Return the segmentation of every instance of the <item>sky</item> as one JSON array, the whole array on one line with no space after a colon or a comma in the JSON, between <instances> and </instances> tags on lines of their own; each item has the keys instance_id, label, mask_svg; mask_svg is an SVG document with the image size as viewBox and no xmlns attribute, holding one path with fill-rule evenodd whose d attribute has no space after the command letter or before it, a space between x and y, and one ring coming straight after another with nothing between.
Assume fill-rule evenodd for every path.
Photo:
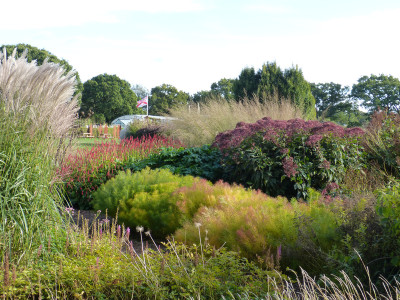
<instances>
[{"instance_id":1,"label":"sky","mask_svg":"<svg viewBox=\"0 0 400 300\"><path fill-rule=\"evenodd\" d=\"M3 1L0 6L0 45L28 44L47 51L68 61L80 75L82 82L104 73L117 76L133 85L140 84L149 90L165 83L192 94L202 90L209 90L212 83L224 78L237 78L244 67L254 67L257 71L265 63L274 61L283 69L298 65L307 81L318 83L332 82L350 86L356 83L361 76L385 74L400 78L400 0L242 0L71 0L65 1L33 0Z\"/></svg>"}]
</instances>

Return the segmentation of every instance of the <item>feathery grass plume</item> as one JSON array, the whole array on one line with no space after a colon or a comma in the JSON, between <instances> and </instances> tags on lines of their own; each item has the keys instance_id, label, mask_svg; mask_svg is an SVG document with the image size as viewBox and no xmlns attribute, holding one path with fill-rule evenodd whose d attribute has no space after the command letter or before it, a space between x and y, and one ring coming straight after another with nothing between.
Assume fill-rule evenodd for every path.
<instances>
[{"instance_id":1,"label":"feathery grass plume","mask_svg":"<svg viewBox=\"0 0 400 300\"><path fill-rule=\"evenodd\" d=\"M37 129L49 128L52 134L59 137L65 135L72 126L75 120L78 109L77 99L78 95L73 96L76 84L76 80L72 72L64 75L65 70L59 64L49 63L46 59L42 65L38 66L35 61L28 63L25 52L21 57L17 58L15 48L11 57L7 57L5 47L0 55L0 100L3 105L6 112L16 114L25 113L31 122L31 129L34 133Z\"/></svg>"},{"instance_id":2,"label":"feathery grass plume","mask_svg":"<svg viewBox=\"0 0 400 300\"><path fill-rule=\"evenodd\" d=\"M264 117L268 117L278 120L286 120L298 118L304 118L301 110L292 105L288 99L279 99L277 95L267 97L261 99L255 95L252 98L246 97L238 101L228 101L224 99L216 97L207 99L204 103L199 104L198 109L189 109L185 106L176 107L170 110L169 116L177 119L163 125L162 129L165 134L170 134L175 138L182 141L186 146L200 146L206 144L211 144L218 133L235 128L237 122L243 122L252 123Z\"/></svg>"}]
</instances>

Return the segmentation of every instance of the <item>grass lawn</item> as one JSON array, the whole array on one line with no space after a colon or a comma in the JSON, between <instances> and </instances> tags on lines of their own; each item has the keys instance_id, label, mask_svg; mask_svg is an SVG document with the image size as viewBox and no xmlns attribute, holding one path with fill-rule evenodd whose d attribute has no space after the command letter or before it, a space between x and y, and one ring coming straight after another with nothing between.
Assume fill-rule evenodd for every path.
<instances>
[{"instance_id":1,"label":"grass lawn","mask_svg":"<svg viewBox=\"0 0 400 300\"><path fill-rule=\"evenodd\" d=\"M119 143L120 139L108 138L110 139L100 138L88 138L78 137L80 138L76 138L73 144L73 148L76 149L89 149L93 147L94 145L104 143L108 143L113 141L117 141L115 142Z\"/></svg>"}]
</instances>

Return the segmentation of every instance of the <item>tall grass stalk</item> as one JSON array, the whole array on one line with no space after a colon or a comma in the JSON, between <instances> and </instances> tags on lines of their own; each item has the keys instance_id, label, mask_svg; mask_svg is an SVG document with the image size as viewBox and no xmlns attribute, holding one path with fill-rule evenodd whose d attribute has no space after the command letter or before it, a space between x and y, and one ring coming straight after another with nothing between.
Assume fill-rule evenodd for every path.
<instances>
[{"instance_id":1,"label":"tall grass stalk","mask_svg":"<svg viewBox=\"0 0 400 300\"><path fill-rule=\"evenodd\" d=\"M60 250L60 241L66 236L60 211L63 207L63 199L59 191L58 185L55 179L55 164L56 156L62 155L59 145L63 145L62 137L66 135L74 122L77 110L77 102L74 96L75 80L71 73L65 76L63 68L56 64L44 62L41 66L37 66L35 61L28 63L24 53L20 58L15 57L16 51L8 58L4 48L0 56L0 211L0 257L4 257L4 253L8 251L8 256L12 262L30 261L36 257Z\"/></svg>"},{"instance_id":2,"label":"tall grass stalk","mask_svg":"<svg viewBox=\"0 0 400 300\"><path fill-rule=\"evenodd\" d=\"M10 259L18 261L24 258L28 259L32 258L39 247L47 248L48 241L56 242L58 238L63 233L61 216L59 212L63 204L63 199L60 195L57 184L53 181L55 173L54 166L54 150L46 130L38 131L32 136L30 132L31 122L19 115L8 114L2 109L0 115L0 162L0 256L8 250ZM14 122L17 117L19 122Z\"/></svg>"},{"instance_id":3,"label":"tall grass stalk","mask_svg":"<svg viewBox=\"0 0 400 300\"><path fill-rule=\"evenodd\" d=\"M175 138L181 140L186 146L199 146L212 143L216 135L221 132L235 128L237 122L247 122L252 123L264 117L268 117L279 120L286 120L304 117L301 110L292 105L289 99L279 99L276 95L261 99L256 96L251 98L246 97L240 101L229 101L219 98L211 98L197 107L188 108L187 106L183 106L174 108L169 112L169 116L177 119L167 123L162 127L163 132L171 135Z\"/></svg>"}]
</instances>

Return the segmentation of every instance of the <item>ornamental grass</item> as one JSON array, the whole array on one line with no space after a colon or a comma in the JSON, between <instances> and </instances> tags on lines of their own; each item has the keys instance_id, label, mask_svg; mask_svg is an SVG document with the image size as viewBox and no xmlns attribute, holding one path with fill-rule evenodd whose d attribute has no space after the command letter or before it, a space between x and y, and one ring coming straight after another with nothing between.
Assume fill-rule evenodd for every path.
<instances>
[{"instance_id":1,"label":"ornamental grass","mask_svg":"<svg viewBox=\"0 0 400 300\"><path fill-rule=\"evenodd\" d=\"M174 108L169 111L169 116L175 118L175 120L165 123L162 128L163 132L172 136L184 142L186 146L201 146L205 144L211 144L216 136L220 133L234 128L238 122L254 122L264 117L268 117L279 120L286 120L304 117L300 110L291 104L288 99L280 99L276 96L261 99L254 95L252 98L245 97L239 101L229 101L219 98L211 98L204 102L199 104L198 109L194 108L188 109L188 107L184 106Z\"/></svg>"}]
</instances>

